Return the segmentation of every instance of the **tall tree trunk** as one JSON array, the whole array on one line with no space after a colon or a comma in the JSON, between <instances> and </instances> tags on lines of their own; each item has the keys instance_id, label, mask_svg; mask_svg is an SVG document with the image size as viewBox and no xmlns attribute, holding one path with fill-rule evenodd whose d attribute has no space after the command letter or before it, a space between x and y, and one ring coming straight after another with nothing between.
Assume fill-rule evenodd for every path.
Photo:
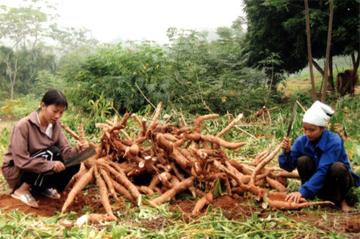
<instances>
[{"instance_id":1,"label":"tall tree trunk","mask_svg":"<svg viewBox=\"0 0 360 239\"><path fill-rule=\"evenodd\" d=\"M329 23L328 36L326 54L325 66L324 73L325 71L324 78L323 91L321 99L322 102L325 103L326 97L327 87L328 69L330 52L331 40L332 29L333 15L334 10L333 6L334 4L334 0L331 0L330 5L330 12Z\"/></svg>"},{"instance_id":2,"label":"tall tree trunk","mask_svg":"<svg viewBox=\"0 0 360 239\"><path fill-rule=\"evenodd\" d=\"M335 90L333 78L333 58L331 53L330 51L329 66L329 74L328 79L329 85L331 89L332 92L336 91Z\"/></svg>"},{"instance_id":3,"label":"tall tree trunk","mask_svg":"<svg viewBox=\"0 0 360 239\"><path fill-rule=\"evenodd\" d=\"M308 57L310 74L312 89L313 102L315 102L317 99L316 94L316 90L315 86L313 70L312 63L312 58L311 45L311 41L310 26L309 13L308 0L304 0L305 4L306 25L307 43L308 53Z\"/></svg>"},{"instance_id":4,"label":"tall tree trunk","mask_svg":"<svg viewBox=\"0 0 360 239\"><path fill-rule=\"evenodd\" d=\"M10 96L10 100L13 100L14 83L16 82L12 81L11 82Z\"/></svg>"},{"instance_id":5,"label":"tall tree trunk","mask_svg":"<svg viewBox=\"0 0 360 239\"><path fill-rule=\"evenodd\" d=\"M351 54L351 57L354 68L355 68L355 63L356 65L355 59L355 55L353 54L355 53ZM358 51L358 55L359 57L359 53Z\"/></svg>"}]
</instances>

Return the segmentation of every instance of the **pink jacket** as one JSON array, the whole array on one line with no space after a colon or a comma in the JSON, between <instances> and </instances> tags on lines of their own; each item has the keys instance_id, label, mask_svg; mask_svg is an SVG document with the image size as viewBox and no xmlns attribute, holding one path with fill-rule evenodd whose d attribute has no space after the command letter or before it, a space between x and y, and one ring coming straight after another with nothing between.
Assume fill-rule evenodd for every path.
<instances>
[{"instance_id":1,"label":"pink jacket","mask_svg":"<svg viewBox=\"0 0 360 239\"><path fill-rule=\"evenodd\" d=\"M4 155L4 159L2 169L3 174L8 183L13 190L17 189L20 185L23 172L27 171L35 173L52 173L51 169L55 166L55 161L47 161L42 158L33 158L31 157L42 150L51 146L55 146L59 148L65 161L71 157L75 156L78 152L76 147L71 147L65 135L60 126L60 122L56 122L53 126L53 135L51 139L46 135L44 130L41 128L37 118L36 112L34 112L19 121L14 128L10 136L10 142L8 148L8 152Z\"/></svg>"}]
</instances>

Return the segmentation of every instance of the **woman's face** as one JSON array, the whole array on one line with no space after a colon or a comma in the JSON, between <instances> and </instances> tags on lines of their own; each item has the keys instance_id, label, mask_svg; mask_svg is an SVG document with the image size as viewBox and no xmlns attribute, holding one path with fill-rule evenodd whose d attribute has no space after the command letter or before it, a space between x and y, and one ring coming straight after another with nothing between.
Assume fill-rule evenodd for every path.
<instances>
[{"instance_id":1,"label":"woman's face","mask_svg":"<svg viewBox=\"0 0 360 239\"><path fill-rule=\"evenodd\" d=\"M42 102L41 107L44 119L49 123L53 124L62 117L63 114L66 108L65 106L52 104L47 106Z\"/></svg>"},{"instance_id":2,"label":"woman's face","mask_svg":"<svg viewBox=\"0 0 360 239\"><path fill-rule=\"evenodd\" d=\"M303 122L303 131L305 135L306 135L310 142L311 141L315 141L320 138L325 129L325 127L322 127L318 126L308 123Z\"/></svg>"}]
</instances>

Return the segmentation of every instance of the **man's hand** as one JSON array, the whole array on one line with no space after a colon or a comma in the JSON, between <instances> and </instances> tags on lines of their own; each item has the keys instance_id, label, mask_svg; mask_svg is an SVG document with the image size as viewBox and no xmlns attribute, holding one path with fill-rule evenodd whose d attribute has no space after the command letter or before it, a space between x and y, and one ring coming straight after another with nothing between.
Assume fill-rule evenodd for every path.
<instances>
[{"instance_id":1,"label":"man's hand","mask_svg":"<svg viewBox=\"0 0 360 239\"><path fill-rule=\"evenodd\" d=\"M52 169L52 171L55 171L53 172L58 173L65 170L66 168L64 164L63 163L59 161L55 161L55 165Z\"/></svg>"},{"instance_id":2,"label":"man's hand","mask_svg":"<svg viewBox=\"0 0 360 239\"><path fill-rule=\"evenodd\" d=\"M280 144L281 148L285 149L287 154L288 153L291 151L291 143L292 139L287 138L289 137L284 137L284 139L281 144L281 146Z\"/></svg>"},{"instance_id":3,"label":"man's hand","mask_svg":"<svg viewBox=\"0 0 360 239\"><path fill-rule=\"evenodd\" d=\"M285 199L285 201L289 201L290 203L292 201L296 203L299 203L300 199L301 199L302 195L299 191L295 191L297 192L294 192L288 195L287 196Z\"/></svg>"}]
</instances>

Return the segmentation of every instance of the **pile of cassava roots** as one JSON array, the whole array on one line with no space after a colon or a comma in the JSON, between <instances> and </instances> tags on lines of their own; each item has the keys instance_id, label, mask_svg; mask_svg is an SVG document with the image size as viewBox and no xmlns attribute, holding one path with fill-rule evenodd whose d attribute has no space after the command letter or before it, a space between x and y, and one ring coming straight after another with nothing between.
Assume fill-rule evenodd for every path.
<instances>
[{"instance_id":1,"label":"pile of cassava roots","mask_svg":"<svg viewBox=\"0 0 360 239\"><path fill-rule=\"evenodd\" d=\"M117 219L112 210L110 199L119 200L125 198L137 206L140 199L144 204L155 207L172 199L185 190L194 197L199 198L192 212L192 216L197 216L206 205L213 203L215 186L220 184L225 190L227 195L237 199L245 193L249 193L270 207L282 210L300 209L311 205L332 204L331 202L309 202L302 200L298 203L285 201L286 193L286 178L300 178L297 172L276 171L266 165L277 155L281 148L278 146L272 150L268 149L256 156L253 169L234 159L229 159L227 150L238 150L247 143L243 142L231 142L220 138L241 119L242 115L237 116L229 125L216 135L205 135L201 133L204 120L215 119L219 115L213 114L196 117L191 126L188 126L182 115L183 126L169 123L170 118L160 126L158 120L162 106L159 104L156 109L152 120L149 125L146 119L141 119L135 114L126 113L120 123L115 115L114 120L96 124L96 128L102 128L103 133L99 144L95 146L97 154L84 162L80 170L69 183L70 190L61 211L65 213L78 194L90 183L96 183L106 214L95 214L88 215L96 220L112 221ZM138 134L131 138L126 131L126 127L129 117L137 121L139 126ZM62 128L82 143L84 140L83 125L79 123L78 135L63 124ZM143 195L148 195L153 199L143 200Z\"/></svg>"}]
</instances>

